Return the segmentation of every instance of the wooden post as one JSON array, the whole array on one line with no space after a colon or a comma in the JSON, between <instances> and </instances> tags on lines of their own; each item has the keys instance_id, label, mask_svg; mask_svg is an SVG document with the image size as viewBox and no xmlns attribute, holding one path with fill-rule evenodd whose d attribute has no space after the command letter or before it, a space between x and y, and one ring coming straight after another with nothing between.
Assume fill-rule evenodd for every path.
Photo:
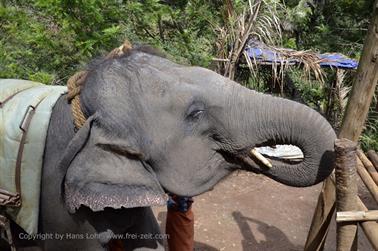
<instances>
[{"instance_id":1,"label":"wooden post","mask_svg":"<svg viewBox=\"0 0 378 251\"><path fill-rule=\"evenodd\" d=\"M340 132L339 137L346 138L355 141L357 141L362 131L375 88L377 84L378 73L377 75L378 62L377 58L378 52L378 5L378 0L376 0L374 6L372 18L365 42L356 77L348 103ZM318 251L323 249L326 237L328 232L328 228L334 212L335 194L331 191L335 190L333 182L328 181L323 184L323 192L319 196L319 198L304 249L306 251ZM328 205L326 208L323 207L324 203ZM333 179L331 177L327 179Z\"/></svg>"},{"instance_id":2,"label":"wooden post","mask_svg":"<svg viewBox=\"0 0 378 251\"><path fill-rule=\"evenodd\" d=\"M335 165L336 187L336 205L337 211L352 211L357 210L357 193L356 170L356 155L357 143L351 141L346 139L337 139L335 142L335 148L336 158ZM337 225L337 251L357 251L357 222L339 222Z\"/></svg>"}]
</instances>

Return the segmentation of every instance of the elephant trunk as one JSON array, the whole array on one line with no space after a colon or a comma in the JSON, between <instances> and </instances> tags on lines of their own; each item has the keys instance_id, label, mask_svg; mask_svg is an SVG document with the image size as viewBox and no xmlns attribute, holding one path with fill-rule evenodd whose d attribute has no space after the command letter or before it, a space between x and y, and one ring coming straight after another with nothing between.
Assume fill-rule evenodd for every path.
<instances>
[{"instance_id":1,"label":"elephant trunk","mask_svg":"<svg viewBox=\"0 0 378 251\"><path fill-rule=\"evenodd\" d=\"M293 163L265 156L271 164L271 168L264 165L259 161L254 160L259 171L279 182L292 186L300 187L313 185L325 179L333 170L334 155L333 148L336 137L335 133L330 124L318 113L312 109L304 105L288 100L257 93L252 91L247 94L242 96L247 107L245 111L252 114L243 117L249 117L247 124L254 126L243 126L247 132L244 138L248 139L249 150L255 147L278 145L294 145L300 148L304 157L302 161Z\"/></svg>"}]
</instances>

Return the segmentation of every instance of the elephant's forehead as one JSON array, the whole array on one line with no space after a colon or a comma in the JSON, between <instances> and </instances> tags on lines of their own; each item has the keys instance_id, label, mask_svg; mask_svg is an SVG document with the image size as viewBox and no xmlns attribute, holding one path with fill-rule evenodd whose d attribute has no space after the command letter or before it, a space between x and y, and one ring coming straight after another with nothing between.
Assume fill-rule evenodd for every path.
<instances>
[{"instance_id":1,"label":"elephant's forehead","mask_svg":"<svg viewBox=\"0 0 378 251\"><path fill-rule=\"evenodd\" d=\"M178 66L180 67L175 67L167 68L163 71L158 68L151 68L141 69L141 79L144 91L154 96L168 98L187 99L194 95L208 95L210 90L212 92L226 88L230 88L231 86L225 78L209 70L199 67Z\"/></svg>"},{"instance_id":2,"label":"elephant's forehead","mask_svg":"<svg viewBox=\"0 0 378 251\"><path fill-rule=\"evenodd\" d=\"M202 90L202 92L215 91L214 89L228 88L232 85L230 80L210 70L200 67L180 65L173 62L168 59L142 53L138 53L133 55L129 63L132 65L130 74L137 72L137 85L142 87L144 93L152 92L155 95L160 96L175 95L178 97L182 97L176 95L189 95L189 93Z\"/></svg>"},{"instance_id":3,"label":"elephant's forehead","mask_svg":"<svg viewBox=\"0 0 378 251\"><path fill-rule=\"evenodd\" d=\"M142 94L147 100L165 102L163 103L175 102L178 106L177 102L181 103L185 103L189 101L192 97L200 94L201 90L199 87L200 85L196 79L190 78L183 78L187 72L186 70L176 69L177 70L171 69L170 71L162 72L154 69L153 71L149 69L148 72L150 74L143 74L143 69L140 79L142 86Z\"/></svg>"}]
</instances>

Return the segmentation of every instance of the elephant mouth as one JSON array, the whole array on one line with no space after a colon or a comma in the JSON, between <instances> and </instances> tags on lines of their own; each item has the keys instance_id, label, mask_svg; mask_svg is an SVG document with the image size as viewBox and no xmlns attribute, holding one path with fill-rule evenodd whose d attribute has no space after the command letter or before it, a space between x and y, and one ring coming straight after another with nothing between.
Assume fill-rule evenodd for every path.
<instances>
[{"instance_id":1,"label":"elephant mouth","mask_svg":"<svg viewBox=\"0 0 378 251\"><path fill-rule=\"evenodd\" d=\"M299 162L303 161L304 157L302 150L298 147L294 145L274 145L272 146L267 146L257 147L251 150L251 154L257 158L257 156L262 156L261 160L260 161L264 163L268 162L264 160L264 156L268 157L267 158L279 161L295 162ZM257 152L257 154L253 154L253 152Z\"/></svg>"},{"instance_id":2,"label":"elephant mouth","mask_svg":"<svg viewBox=\"0 0 378 251\"><path fill-rule=\"evenodd\" d=\"M243 162L248 166L254 167L258 166L263 168L268 169L281 164L288 164L294 165L299 163L304 160L304 155L301 149L294 145L285 145L287 144L281 145L282 144L272 145L268 144L266 145L258 146L251 148L249 152L242 157Z\"/></svg>"}]
</instances>

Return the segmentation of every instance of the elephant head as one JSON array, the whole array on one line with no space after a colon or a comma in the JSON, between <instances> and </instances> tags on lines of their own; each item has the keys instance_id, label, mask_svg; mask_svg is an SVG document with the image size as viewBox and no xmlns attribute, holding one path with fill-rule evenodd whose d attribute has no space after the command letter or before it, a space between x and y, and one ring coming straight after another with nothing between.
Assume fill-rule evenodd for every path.
<instances>
[{"instance_id":1,"label":"elephant head","mask_svg":"<svg viewBox=\"0 0 378 251\"><path fill-rule=\"evenodd\" d=\"M64 154L60 167L67 170L64 182L64 200L72 212L83 204L96 211L109 207L114 208L146 206L165 202L165 191L184 196L193 196L206 192L234 170L245 170L264 174L279 182L292 186L300 187L313 185L323 180L333 171L333 144L336 136L334 130L320 114L304 105L280 98L262 94L248 89L224 77L204 68L183 66L157 55L145 51L144 46L132 50L124 56L114 59L105 59L91 67L80 95L82 110L88 119L84 127L79 130ZM272 146L276 144L290 144L298 146L302 150L304 157L301 162L291 163L265 156L272 163L270 168L257 159L249 154L252 148L263 146Z\"/></svg>"}]
</instances>

